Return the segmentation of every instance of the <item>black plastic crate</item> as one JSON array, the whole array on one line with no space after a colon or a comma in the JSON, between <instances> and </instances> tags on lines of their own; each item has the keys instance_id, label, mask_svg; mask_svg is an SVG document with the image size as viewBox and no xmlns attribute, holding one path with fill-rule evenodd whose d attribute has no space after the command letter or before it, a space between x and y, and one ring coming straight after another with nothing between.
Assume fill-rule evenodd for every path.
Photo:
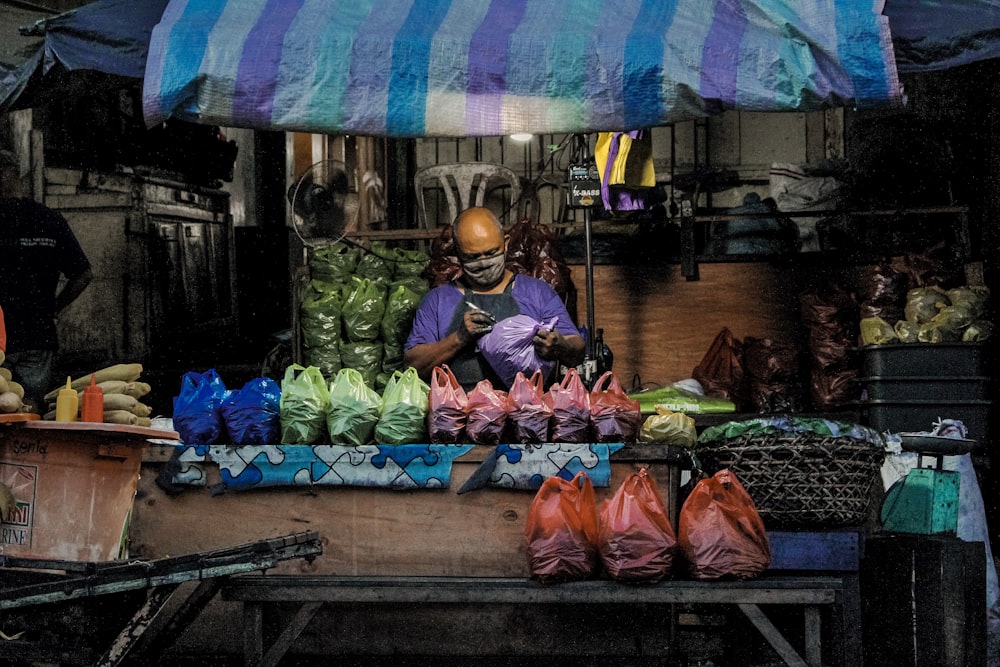
<instances>
[{"instance_id":1,"label":"black plastic crate","mask_svg":"<svg viewBox=\"0 0 1000 667\"><path fill-rule=\"evenodd\" d=\"M985 376L956 377L934 376L914 376L912 377L866 377L857 379L868 400L891 401L930 401L941 402L979 400L989 400L990 378Z\"/></svg>"},{"instance_id":2,"label":"black plastic crate","mask_svg":"<svg viewBox=\"0 0 1000 667\"><path fill-rule=\"evenodd\" d=\"M990 375L983 343L908 343L864 346L862 350L864 355L862 377L970 377Z\"/></svg>"},{"instance_id":3,"label":"black plastic crate","mask_svg":"<svg viewBox=\"0 0 1000 667\"><path fill-rule=\"evenodd\" d=\"M896 433L930 431L935 423L940 419L950 419L961 420L967 428L969 438L982 443L988 439L992 402L988 400L942 401L921 400L905 401L870 400L860 404L863 421L876 430Z\"/></svg>"}]
</instances>

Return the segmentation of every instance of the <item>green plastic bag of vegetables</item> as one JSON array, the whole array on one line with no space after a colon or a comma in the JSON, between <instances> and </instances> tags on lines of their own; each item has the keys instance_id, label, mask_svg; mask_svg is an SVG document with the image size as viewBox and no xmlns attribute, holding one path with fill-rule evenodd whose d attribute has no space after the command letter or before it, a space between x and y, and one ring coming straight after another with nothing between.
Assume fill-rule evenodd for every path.
<instances>
[{"instance_id":1,"label":"green plastic bag of vegetables","mask_svg":"<svg viewBox=\"0 0 1000 667\"><path fill-rule=\"evenodd\" d=\"M397 445L427 442L426 427L426 419L429 406L429 386L420 379L415 368L410 367L404 371L397 371L390 377L383 394L383 412L375 430L375 441L381 444Z\"/></svg>"},{"instance_id":2,"label":"green plastic bag of vegetables","mask_svg":"<svg viewBox=\"0 0 1000 667\"><path fill-rule=\"evenodd\" d=\"M353 276L350 282L344 286L344 301L341 312L344 329L347 339L352 342L374 341L378 338L385 310L386 288L375 281L364 278Z\"/></svg>"},{"instance_id":3,"label":"green plastic bag of vegetables","mask_svg":"<svg viewBox=\"0 0 1000 667\"><path fill-rule=\"evenodd\" d=\"M392 281L395 261L390 250L385 247L382 243L375 241L371 244L370 250L362 254L357 264L356 274L383 284L387 284Z\"/></svg>"},{"instance_id":4,"label":"green plastic bag of vegetables","mask_svg":"<svg viewBox=\"0 0 1000 667\"><path fill-rule=\"evenodd\" d=\"M404 343L411 329L414 316L421 300L421 296L403 284L395 284L390 290L381 325L382 339L386 344L400 346Z\"/></svg>"},{"instance_id":5,"label":"green plastic bag of vegetables","mask_svg":"<svg viewBox=\"0 0 1000 667\"><path fill-rule=\"evenodd\" d=\"M286 444L300 444L307 445L315 443L322 435L324 424L330 404L330 397L326 382L320 370L315 366L305 367L294 363L287 368L281 384L281 397L279 405L279 417L281 429L281 443Z\"/></svg>"},{"instance_id":6,"label":"green plastic bag of vegetables","mask_svg":"<svg viewBox=\"0 0 1000 667\"><path fill-rule=\"evenodd\" d=\"M311 281L309 288L302 301L300 308L303 343L306 347L319 348L337 344L341 338L341 322L342 296L338 288L330 289L331 285Z\"/></svg>"},{"instance_id":7,"label":"green plastic bag of vegetables","mask_svg":"<svg viewBox=\"0 0 1000 667\"><path fill-rule=\"evenodd\" d=\"M374 430L382 412L382 399L374 389L366 385L360 373L354 369L343 368L336 376L330 387L330 408L327 419L327 427L331 443L337 445L360 446L371 443Z\"/></svg>"},{"instance_id":8,"label":"green plastic bag of vegetables","mask_svg":"<svg viewBox=\"0 0 1000 667\"><path fill-rule=\"evenodd\" d=\"M348 245L344 243L336 243L331 245L317 248L312 252L309 261L310 274L314 279L334 283L346 283L355 272L359 259L360 249Z\"/></svg>"},{"instance_id":9,"label":"green plastic bag of vegetables","mask_svg":"<svg viewBox=\"0 0 1000 667\"><path fill-rule=\"evenodd\" d=\"M342 341L339 346L340 355L343 368L349 368L358 371L366 384L370 387L374 387L376 383L376 378L381 370L384 352L382 343L377 341L369 342L350 342Z\"/></svg>"}]
</instances>

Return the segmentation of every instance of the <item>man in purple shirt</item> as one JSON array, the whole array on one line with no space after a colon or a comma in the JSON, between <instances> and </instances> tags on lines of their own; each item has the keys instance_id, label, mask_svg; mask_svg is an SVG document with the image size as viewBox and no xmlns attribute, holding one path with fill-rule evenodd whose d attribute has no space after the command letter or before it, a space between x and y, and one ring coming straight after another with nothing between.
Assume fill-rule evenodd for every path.
<instances>
[{"instance_id":1,"label":"man in purple shirt","mask_svg":"<svg viewBox=\"0 0 1000 667\"><path fill-rule=\"evenodd\" d=\"M452 225L457 256L464 272L459 279L431 290L422 301L415 315L413 326L404 350L404 363L415 368L426 381L436 365L447 364L465 389L469 390L482 379L489 379L495 388L508 389L478 351L476 343L479 337L491 330L493 322L520 314L528 316L539 322L558 321L552 330L540 329L533 339L536 354L543 360L560 362L569 367L576 367L583 359L584 343L560 298L546 282L529 276L513 274L505 265L508 237L498 219L488 208L475 207L463 211ZM523 369L529 376L536 369Z\"/></svg>"}]
</instances>

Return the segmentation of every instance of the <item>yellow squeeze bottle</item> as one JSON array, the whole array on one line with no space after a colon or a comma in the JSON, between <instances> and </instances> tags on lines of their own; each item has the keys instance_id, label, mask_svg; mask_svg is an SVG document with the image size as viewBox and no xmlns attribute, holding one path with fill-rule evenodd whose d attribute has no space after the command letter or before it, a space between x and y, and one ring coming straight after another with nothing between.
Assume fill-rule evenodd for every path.
<instances>
[{"instance_id":1,"label":"yellow squeeze bottle","mask_svg":"<svg viewBox=\"0 0 1000 667\"><path fill-rule=\"evenodd\" d=\"M58 392L56 406L56 421L70 422L77 421L79 406L79 396L76 390L72 388L71 377L67 377L66 386Z\"/></svg>"}]
</instances>

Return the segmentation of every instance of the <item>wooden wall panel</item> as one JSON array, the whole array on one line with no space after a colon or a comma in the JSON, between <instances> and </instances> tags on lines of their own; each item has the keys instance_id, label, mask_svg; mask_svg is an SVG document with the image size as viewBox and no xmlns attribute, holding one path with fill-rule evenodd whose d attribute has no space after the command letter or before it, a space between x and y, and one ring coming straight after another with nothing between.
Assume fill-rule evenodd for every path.
<instances>
[{"instance_id":1,"label":"wooden wall panel","mask_svg":"<svg viewBox=\"0 0 1000 667\"><path fill-rule=\"evenodd\" d=\"M627 389L637 374L642 383L664 384L688 378L722 328L728 327L737 338L754 337L801 343L802 335L799 312L799 295L806 287L802 272L759 263L718 263L700 265L700 280L689 282L681 275L679 265L599 265L594 267L594 306L596 327L604 329L605 339L614 354L614 370ZM577 325L586 324L586 277L584 265L572 265L571 270L577 293Z\"/></svg>"}]
</instances>

